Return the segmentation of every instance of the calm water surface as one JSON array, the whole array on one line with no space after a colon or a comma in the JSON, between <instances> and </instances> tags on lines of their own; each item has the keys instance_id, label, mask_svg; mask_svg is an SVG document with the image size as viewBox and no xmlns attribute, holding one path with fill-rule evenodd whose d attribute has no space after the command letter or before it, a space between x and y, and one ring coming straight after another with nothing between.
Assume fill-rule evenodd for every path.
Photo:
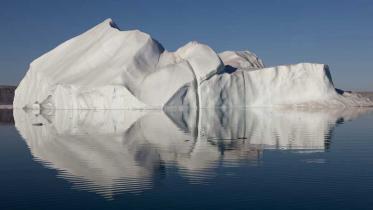
<instances>
[{"instance_id":1,"label":"calm water surface","mask_svg":"<svg viewBox=\"0 0 373 210\"><path fill-rule=\"evenodd\" d=\"M371 110L363 109L328 110L284 110L250 109L252 110L150 111L78 111L26 112L22 110L14 110L14 122L12 111L0 111L0 209L373 209L373 115Z\"/></svg>"}]
</instances>

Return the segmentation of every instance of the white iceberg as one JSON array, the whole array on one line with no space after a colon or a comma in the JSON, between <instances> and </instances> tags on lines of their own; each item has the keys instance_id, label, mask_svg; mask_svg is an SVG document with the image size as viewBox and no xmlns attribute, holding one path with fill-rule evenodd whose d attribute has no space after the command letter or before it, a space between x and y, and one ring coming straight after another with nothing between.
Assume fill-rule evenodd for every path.
<instances>
[{"instance_id":1,"label":"white iceberg","mask_svg":"<svg viewBox=\"0 0 373 210\"><path fill-rule=\"evenodd\" d=\"M15 108L50 109L139 109L171 107L175 106L204 108L215 107L284 106L368 106L373 105L371 101L357 95L337 92L334 88L328 67L322 64L303 63L299 64L265 68L263 62L254 54L248 51L242 51L238 52L228 51L218 54L208 46L193 41L173 52L168 52L156 41L147 34L137 30L120 31L110 18L82 34L63 43L54 49L32 62L28 71L16 90L13 104Z\"/></svg>"}]
</instances>

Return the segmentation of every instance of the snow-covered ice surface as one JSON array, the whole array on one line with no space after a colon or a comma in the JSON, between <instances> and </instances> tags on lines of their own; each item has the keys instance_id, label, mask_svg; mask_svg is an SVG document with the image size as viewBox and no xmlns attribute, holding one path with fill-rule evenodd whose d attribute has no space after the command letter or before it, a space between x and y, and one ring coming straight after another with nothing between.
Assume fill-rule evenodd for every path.
<instances>
[{"instance_id":1,"label":"snow-covered ice surface","mask_svg":"<svg viewBox=\"0 0 373 210\"><path fill-rule=\"evenodd\" d=\"M322 152L328 149L328 144L336 125L356 118L373 110L364 108L342 109L276 109L254 108L250 109L230 109L226 111L219 109L191 109L184 111L126 110L41 110L30 110L26 112L20 109L14 109L15 125L26 142L34 158L49 168L57 169L60 176L74 183L74 188L96 191L106 197L110 197L119 191L126 191L138 193L152 187L153 176L159 167L173 165L177 167L180 174L192 182L200 182L214 176L215 170L220 165L229 164L243 160L257 160L264 149L284 149L299 153Z\"/></svg>"},{"instance_id":2,"label":"snow-covered ice surface","mask_svg":"<svg viewBox=\"0 0 373 210\"><path fill-rule=\"evenodd\" d=\"M16 90L13 104L15 108L48 109L146 109L170 107L182 107L205 108L219 107L288 106L339 107L344 106L371 106L373 101L355 94L337 92L333 85L328 66L321 64L304 63L265 68L263 62L254 53L247 51L226 51L218 54L208 46L197 42L191 42L173 52L166 51L159 42L153 39L147 34L137 30L120 31L110 18L84 33L65 42L32 62L28 71Z\"/></svg>"}]
</instances>

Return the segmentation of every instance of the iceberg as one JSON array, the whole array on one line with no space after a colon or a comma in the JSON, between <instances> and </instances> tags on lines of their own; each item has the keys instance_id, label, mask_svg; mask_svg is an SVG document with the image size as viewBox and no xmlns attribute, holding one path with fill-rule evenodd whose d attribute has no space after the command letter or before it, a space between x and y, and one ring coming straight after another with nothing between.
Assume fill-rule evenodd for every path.
<instances>
[{"instance_id":1,"label":"iceberg","mask_svg":"<svg viewBox=\"0 0 373 210\"><path fill-rule=\"evenodd\" d=\"M288 106L320 106L324 107L347 106L372 106L372 101L359 95L336 90L333 84L328 65L321 64L305 63L272 67L265 67L261 59L253 53L248 51L226 51L218 54L209 46L196 42L190 42L173 52L168 51L158 42L149 35L138 30L121 31L111 19L107 19L86 32L65 42L33 61L30 65L29 69L16 90L13 105L16 108L43 109L158 109L172 107L211 108L219 107Z\"/></svg>"}]
</instances>

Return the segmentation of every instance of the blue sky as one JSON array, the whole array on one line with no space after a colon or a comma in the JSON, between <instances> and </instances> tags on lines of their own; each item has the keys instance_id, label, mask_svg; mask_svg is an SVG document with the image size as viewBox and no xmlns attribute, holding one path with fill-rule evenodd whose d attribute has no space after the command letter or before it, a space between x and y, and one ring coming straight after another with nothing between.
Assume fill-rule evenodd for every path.
<instances>
[{"instance_id":1,"label":"blue sky","mask_svg":"<svg viewBox=\"0 0 373 210\"><path fill-rule=\"evenodd\" d=\"M262 58L267 66L304 62L313 62L329 64L335 84L338 88L357 90L373 90L373 1L369 0L303 0L258 0L254 1L246 0L213 1L205 0L194 1L190 0L149 0L123 1L115 0L59 1L35 0L31 1L9 0L0 0L0 84L17 84L25 74L30 62L44 53L50 50L62 42L87 30L107 18L111 17L121 29L139 29L150 34L161 43L167 50L174 50L191 40L195 40L207 44L217 51L247 49L254 52Z\"/></svg>"}]
</instances>

